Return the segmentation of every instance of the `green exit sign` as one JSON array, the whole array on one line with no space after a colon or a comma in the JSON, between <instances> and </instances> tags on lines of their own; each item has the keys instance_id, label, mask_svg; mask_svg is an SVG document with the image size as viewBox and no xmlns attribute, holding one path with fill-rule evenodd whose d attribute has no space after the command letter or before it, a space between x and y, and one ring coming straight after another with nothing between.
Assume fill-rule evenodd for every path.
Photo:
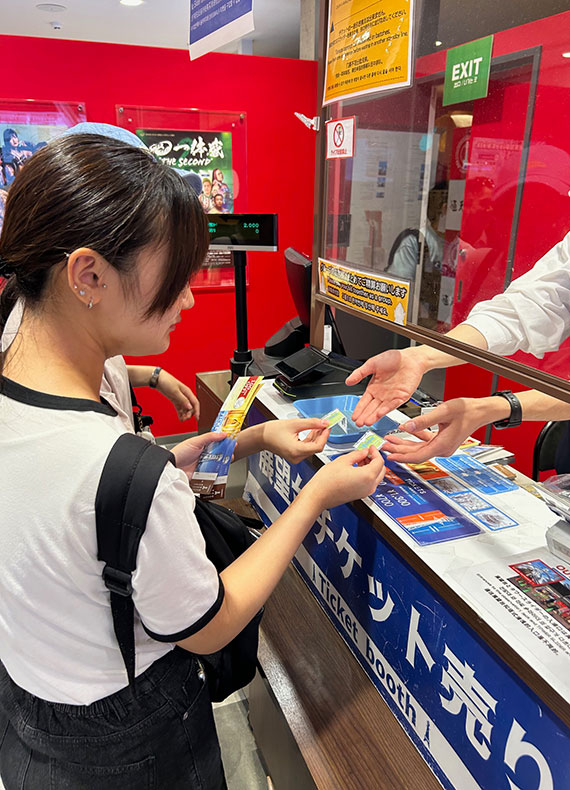
<instances>
[{"instance_id":1,"label":"green exit sign","mask_svg":"<svg viewBox=\"0 0 570 790\"><path fill-rule=\"evenodd\" d=\"M465 101L487 97L493 42L493 35L447 50L444 86L443 106Z\"/></svg>"}]
</instances>

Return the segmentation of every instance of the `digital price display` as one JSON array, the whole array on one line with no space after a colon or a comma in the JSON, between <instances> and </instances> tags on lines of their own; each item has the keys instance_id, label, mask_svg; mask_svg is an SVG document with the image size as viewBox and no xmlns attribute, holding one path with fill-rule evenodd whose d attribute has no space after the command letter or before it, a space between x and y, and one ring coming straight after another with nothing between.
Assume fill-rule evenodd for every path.
<instances>
[{"instance_id":1,"label":"digital price display","mask_svg":"<svg viewBox=\"0 0 570 790\"><path fill-rule=\"evenodd\" d=\"M278 251L278 230L276 214L209 214L207 218L210 238L210 248L240 251Z\"/></svg>"}]
</instances>

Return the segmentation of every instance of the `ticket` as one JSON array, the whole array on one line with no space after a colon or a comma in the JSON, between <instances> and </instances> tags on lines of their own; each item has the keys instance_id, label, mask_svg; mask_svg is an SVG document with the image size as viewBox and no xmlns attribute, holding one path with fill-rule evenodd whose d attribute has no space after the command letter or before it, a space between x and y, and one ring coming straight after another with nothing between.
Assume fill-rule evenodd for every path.
<instances>
[{"instance_id":1,"label":"ticket","mask_svg":"<svg viewBox=\"0 0 570 790\"><path fill-rule=\"evenodd\" d=\"M348 423L346 415L337 408L322 417L329 422L329 428L331 428L335 425L338 425L340 429L344 431L344 433L348 433Z\"/></svg>"},{"instance_id":2,"label":"ticket","mask_svg":"<svg viewBox=\"0 0 570 790\"><path fill-rule=\"evenodd\" d=\"M355 444L355 449L365 449L374 446L380 449L386 440L382 437L372 431L367 431Z\"/></svg>"}]
</instances>

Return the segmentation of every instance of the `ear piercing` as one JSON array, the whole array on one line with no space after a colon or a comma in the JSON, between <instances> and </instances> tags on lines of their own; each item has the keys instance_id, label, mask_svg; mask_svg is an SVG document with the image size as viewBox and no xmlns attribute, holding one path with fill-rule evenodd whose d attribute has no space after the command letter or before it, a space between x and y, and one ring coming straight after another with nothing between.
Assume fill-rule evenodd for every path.
<instances>
[{"instance_id":1,"label":"ear piercing","mask_svg":"<svg viewBox=\"0 0 570 790\"><path fill-rule=\"evenodd\" d=\"M89 310L93 308L93 297L91 297L87 306Z\"/></svg>"}]
</instances>

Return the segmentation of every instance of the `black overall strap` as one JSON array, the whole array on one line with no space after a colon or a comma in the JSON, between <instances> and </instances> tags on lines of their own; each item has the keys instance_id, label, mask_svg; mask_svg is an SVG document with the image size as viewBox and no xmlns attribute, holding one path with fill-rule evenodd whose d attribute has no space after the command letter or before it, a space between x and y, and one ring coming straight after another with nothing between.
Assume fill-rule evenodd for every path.
<instances>
[{"instance_id":1,"label":"black overall strap","mask_svg":"<svg viewBox=\"0 0 570 790\"><path fill-rule=\"evenodd\" d=\"M103 572L104 583L109 590L114 629L127 672L129 684L133 683L135 675L134 608L132 598L132 573L135 569L138 547L146 526L147 518L158 482L167 462L175 460L171 453L139 436L130 433L121 435L112 448L103 469L95 501L98 559L106 563Z\"/></svg>"}]
</instances>

